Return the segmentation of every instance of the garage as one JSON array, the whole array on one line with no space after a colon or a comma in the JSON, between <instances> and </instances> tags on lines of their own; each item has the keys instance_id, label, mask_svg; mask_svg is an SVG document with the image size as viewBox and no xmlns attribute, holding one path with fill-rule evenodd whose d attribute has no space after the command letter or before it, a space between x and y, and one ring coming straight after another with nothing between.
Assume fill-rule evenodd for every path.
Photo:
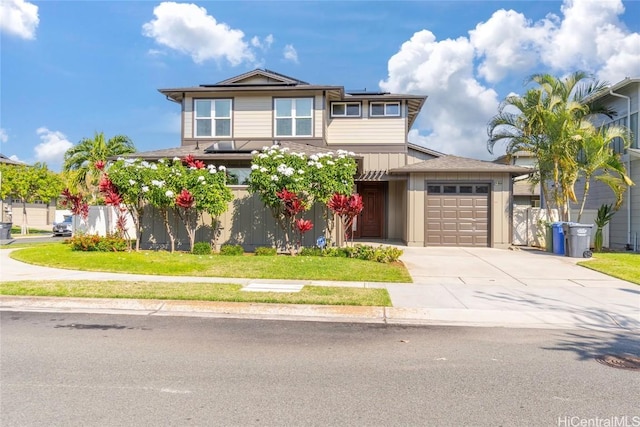
<instances>
[{"instance_id":1,"label":"garage","mask_svg":"<svg viewBox=\"0 0 640 427\"><path fill-rule=\"evenodd\" d=\"M427 246L464 246L485 247L489 246L489 195L490 183L430 183L426 184L425 201L425 242Z\"/></svg>"}]
</instances>

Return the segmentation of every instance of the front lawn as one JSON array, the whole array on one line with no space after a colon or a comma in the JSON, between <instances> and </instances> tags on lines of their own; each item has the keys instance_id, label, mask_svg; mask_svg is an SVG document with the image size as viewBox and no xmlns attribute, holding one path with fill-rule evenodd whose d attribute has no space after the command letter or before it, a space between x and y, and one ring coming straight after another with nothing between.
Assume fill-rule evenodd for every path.
<instances>
[{"instance_id":1,"label":"front lawn","mask_svg":"<svg viewBox=\"0 0 640 427\"><path fill-rule=\"evenodd\" d=\"M579 262L578 265L598 271L614 277L622 279L633 283L640 284L640 254L634 253L596 253L594 258L588 261Z\"/></svg>"},{"instance_id":2,"label":"front lawn","mask_svg":"<svg viewBox=\"0 0 640 427\"><path fill-rule=\"evenodd\" d=\"M11 257L17 260L32 264L50 267L79 270L156 275L182 276L222 277L269 279L321 280L336 281L382 282L412 282L410 275L402 263L387 264L355 259L306 256L260 256L246 255L242 256L196 255L180 252L171 253L164 251L117 252L92 252L72 251L68 244L56 243L25 248L12 252Z\"/></svg>"},{"instance_id":3,"label":"front lawn","mask_svg":"<svg viewBox=\"0 0 640 427\"><path fill-rule=\"evenodd\" d=\"M175 282L171 283L160 282L86 281L34 281L0 282L0 295L41 296L66 297L141 299L186 300L294 304L347 305L354 306L391 306L391 301L386 289L304 286L300 292L285 293L275 292L253 292L241 291L241 285L229 284L194 283Z\"/></svg>"}]
</instances>

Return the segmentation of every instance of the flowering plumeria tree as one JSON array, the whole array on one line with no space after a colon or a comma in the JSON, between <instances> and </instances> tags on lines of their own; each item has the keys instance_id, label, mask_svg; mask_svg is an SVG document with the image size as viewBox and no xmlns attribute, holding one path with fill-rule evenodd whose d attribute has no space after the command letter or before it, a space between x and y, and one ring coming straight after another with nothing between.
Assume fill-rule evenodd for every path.
<instances>
[{"instance_id":1,"label":"flowering plumeria tree","mask_svg":"<svg viewBox=\"0 0 640 427\"><path fill-rule=\"evenodd\" d=\"M218 217L228 209L228 204L233 198L231 191L226 185L226 169L223 165L217 168L213 165L205 165L202 161L196 160L191 156L187 156L184 160L185 167L184 180L182 180L182 188L178 194L175 203L178 208L178 212L187 230L190 242L190 251L192 251L195 241L195 232L197 228L197 224L203 213L207 212L212 218L212 243L215 247L220 222Z\"/></svg>"},{"instance_id":2,"label":"flowering plumeria tree","mask_svg":"<svg viewBox=\"0 0 640 427\"><path fill-rule=\"evenodd\" d=\"M114 194L110 201L105 200L106 203L115 206L119 209L122 205L131 213L136 231L136 241L135 250L139 251L140 247L140 243L143 231L143 217L146 200L145 194L143 188L149 180L149 172L154 165L146 161L139 159L118 159L117 161L109 165L108 169L105 168L104 173L101 179L100 187L101 191L109 190Z\"/></svg>"},{"instance_id":3,"label":"flowering plumeria tree","mask_svg":"<svg viewBox=\"0 0 640 427\"><path fill-rule=\"evenodd\" d=\"M298 200L305 206L304 210L308 210L314 202L321 202L324 206L334 192L349 194L353 191L356 164L353 153L340 150L335 154L331 152L314 154L310 156L300 153L289 152L288 148L282 148L277 145L263 147L262 152L254 152L249 180L249 190L258 194L265 205L269 207L276 222L284 232L285 245L291 249L288 232L290 228L286 215L286 207L279 195L285 188L287 192L295 194ZM325 209L325 218L327 222L325 233L329 238L332 230L332 217Z\"/></svg>"},{"instance_id":4,"label":"flowering plumeria tree","mask_svg":"<svg viewBox=\"0 0 640 427\"><path fill-rule=\"evenodd\" d=\"M357 193L348 196L337 193L332 196L332 197L327 204L328 208L332 210L341 220L344 232L345 242L347 242L350 236L353 244L353 223L356 216L362 212L364 205L363 207L362 197Z\"/></svg>"},{"instance_id":5,"label":"flowering plumeria tree","mask_svg":"<svg viewBox=\"0 0 640 427\"><path fill-rule=\"evenodd\" d=\"M142 232L144 208L147 203L160 209L170 241L172 252L175 247L175 235L169 223L169 211L174 208L186 227L191 251L195 242L195 234L199 221L205 211L212 217L214 239L217 234L218 218L228 207L228 202L232 200L232 194L226 185L226 174L224 166L217 168L212 165L206 166L203 162L188 156L184 159L174 158L172 162L162 159L155 164L139 159L119 159L110 165L103 178L105 191L110 184L117 196L109 197L112 204L124 204L132 214L137 232L136 250L138 250Z\"/></svg>"}]
</instances>

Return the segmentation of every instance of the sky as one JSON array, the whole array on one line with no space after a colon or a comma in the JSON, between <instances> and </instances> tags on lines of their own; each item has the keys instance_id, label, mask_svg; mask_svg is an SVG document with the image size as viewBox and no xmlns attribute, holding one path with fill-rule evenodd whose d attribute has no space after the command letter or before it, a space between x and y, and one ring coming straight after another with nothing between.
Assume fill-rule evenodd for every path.
<instances>
[{"instance_id":1,"label":"sky","mask_svg":"<svg viewBox=\"0 0 640 427\"><path fill-rule=\"evenodd\" d=\"M180 146L180 106L167 100L157 89L215 83L257 68L265 68L315 84L344 86L345 90L376 90L429 96L409 135L409 141L448 154L488 160L505 153L502 147L487 151L486 123L497 113L500 102L510 94L523 94L527 77L535 73L549 73L559 77L580 69L614 85L626 77L640 77L640 0L490 1L222 1L172 2L144 1L46 1L0 0L0 153L25 163L45 162L51 170L60 171L65 150L100 131L108 138L122 133L131 138L139 152Z\"/></svg>"}]
</instances>

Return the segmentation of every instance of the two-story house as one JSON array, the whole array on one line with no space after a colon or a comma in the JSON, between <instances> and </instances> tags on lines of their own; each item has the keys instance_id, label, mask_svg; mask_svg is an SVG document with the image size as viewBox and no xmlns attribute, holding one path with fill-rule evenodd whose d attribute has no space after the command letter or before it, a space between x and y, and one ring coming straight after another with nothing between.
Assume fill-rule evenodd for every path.
<instances>
[{"instance_id":1,"label":"two-story house","mask_svg":"<svg viewBox=\"0 0 640 427\"><path fill-rule=\"evenodd\" d=\"M616 115L611 119L606 119L596 125L607 126L614 124L621 125L629 129L630 148L625 151L620 141L614 141L613 146L614 151L620 154L627 170L627 174L635 184L627 189L622 206L613 217L609 225L609 246L613 249L631 249L635 251L640 251L640 137L638 132L640 100L640 78L627 78L613 85L606 91L600 93L589 100L590 103L607 106L616 111ZM586 205L586 209L597 209L601 204L614 202L613 192L605 185L594 180L591 187ZM579 194L583 187L579 185L576 190Z\"/></svg>"},{"instance_id":2,"label":"two-story house","mask_svg":"<svg viewBox=\"0 0 640 427\"><path fill-rule=\"evenodd\" d=\"M235 199L221 219L223 227L219 242L240 243L249 249L275 244L271 216L256 196L248 193L245 183L249 174L253 150L260 150L266 145L278 144L306 154L342 149L355 152L360 161L355 190L363 196L364 210L357 221L356 238L394 241L416 246L448 245L504 247L510 244L511 228L512 176L524 173L524 168L446 155L408 142L407 136L427 97L419 95L363 92L348 93L342 86L315 85L268 70L257 69L217 83L190 87L159 89L167 99L181 105L181 147L133 154L148 160L163 158L183 157L189 154L208 163L224 164L232 181ZM162 225L153 224L147 244L162 245L166 242ZM315 208L311 213L320 224L320 210Z\"/></svg>"}]
</instances>

